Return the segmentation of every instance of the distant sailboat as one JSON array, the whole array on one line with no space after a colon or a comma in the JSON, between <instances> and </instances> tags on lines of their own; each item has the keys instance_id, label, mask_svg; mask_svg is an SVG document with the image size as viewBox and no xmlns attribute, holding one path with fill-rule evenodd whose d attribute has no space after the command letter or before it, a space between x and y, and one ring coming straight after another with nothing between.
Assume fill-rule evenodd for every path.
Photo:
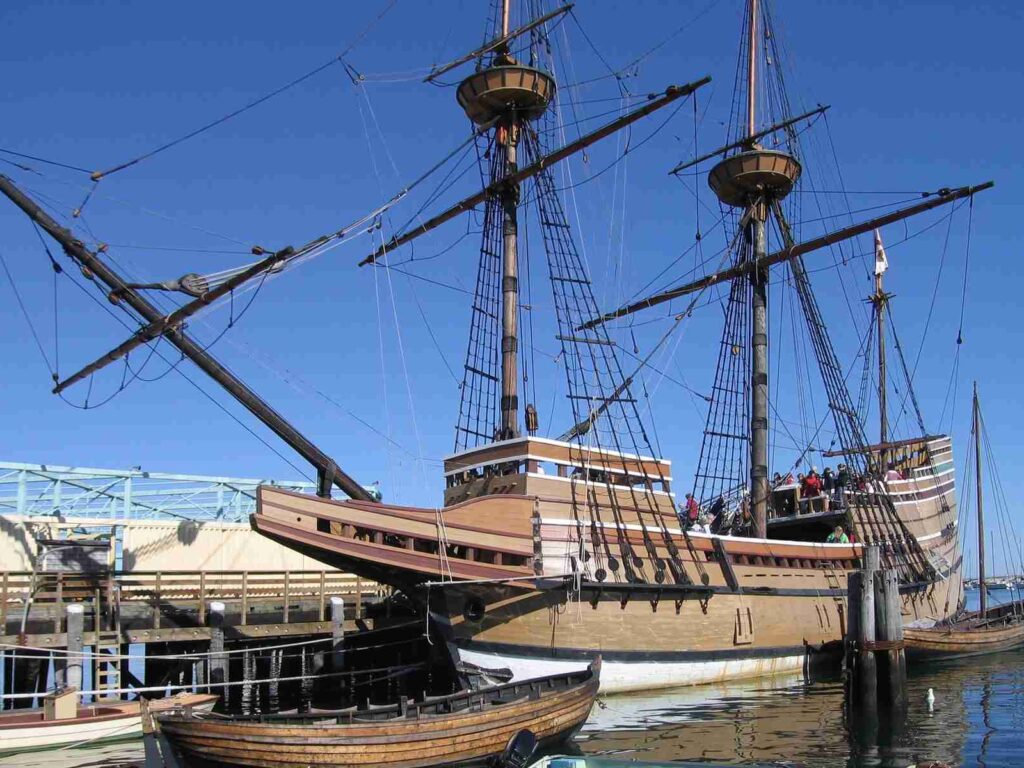
<instances>
[{"instance_id":1,"label":"distant sailboat","mask_svg":"<svg viewBox=\"0 0 1024 768\"><path fill-rule=\"evenodd\" d=\"M1007 579L986 579L986 557L982 473L982 420L977 388L975 383L972 404L972 430L974 437L976 495L978 526L977 533L979 561L979 610L961 615L927 628L908 627L904 629L907 656L912 659L955 658L1000 652L1024 646L1024 601L1015 601L989 608L987 591L994 589L1007 590L1011 587Z\"/></svg>"}]
</instances>

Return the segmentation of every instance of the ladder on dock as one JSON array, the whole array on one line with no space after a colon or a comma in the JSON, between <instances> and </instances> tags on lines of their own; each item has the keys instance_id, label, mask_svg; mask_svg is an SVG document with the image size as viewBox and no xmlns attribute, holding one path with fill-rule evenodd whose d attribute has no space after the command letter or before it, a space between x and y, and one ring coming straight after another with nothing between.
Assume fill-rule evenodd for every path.
<instances>
[{"instance_id":1,"label":"ladder on dock","mask_svg":"<svg viewBox=\"0 0 1024 768\"><path fill-rule=\"evenodd\" d=\"M93 689L100 692L94 696L94 700L103 702L120 700L122 660L121 656L122 638L120 612L119 590L114 587L105 594L101 590L97 590L94 600L94 620L95 638L94 653L92 657Z\"/></svg>"}]
</instances>

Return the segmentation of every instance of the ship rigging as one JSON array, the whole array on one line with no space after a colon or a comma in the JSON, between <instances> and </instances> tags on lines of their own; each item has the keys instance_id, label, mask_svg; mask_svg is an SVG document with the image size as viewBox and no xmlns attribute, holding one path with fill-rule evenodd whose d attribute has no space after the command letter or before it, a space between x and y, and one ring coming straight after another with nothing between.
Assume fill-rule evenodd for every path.
<instances>
[{"instance_id":1,"label":"ship rigging","mask_svg":"<svg viewBox=\"0 0 1024 768\"><path fill-rule=\"evenodd\" d=\"M429 82L474 64L455 84L456 102L471 125L470 137L456 150L473 147L482 179L481 188L428 218L422 208L385 240L386 214L441 168L454 152L353 223L298 247L253 250L257 261L225 272L134 284L10 179L0 175L0 188L138 326L131 337L69 377L54 376L58 394L142 346L167 340L316 469L317 497L263 487L252 523L258 531L322 561L389 584L407 593L454 656L484 666L508 666L518 678L583 666L599 650L606 661L601 683L608 691L696 683L804 668L811 656L828 653L844 634L845 573L857 568L864 543L880 544L885 566L899 571L906 613L950 616L960 580L950 438L920 431L896 441L887 420L889 301L879 274L870 302L878 353L879 440L873 443L847 385L848 374L829 333L805 257L893 223L972 198L993 183L942 189L870 218L805 238L798 204L814 169L800 138L826 110L792 110L778 62L778 39L767 0L746 0L730 130L722 147L674 167L673 174L704 173L719 204L726 242L718 268L604 312L553 171L556 164L674 104L694 98L710 77L660 89L600 127L551 147L562 131L552 29L572 11L567 5L544 12L540 3L493 0L483 45L428 73ZM394 255L415 239L467 213L479 217L482 227L452 452L444 458L444 504L424 509L381 502L189 335L186 320L240 290L360 234L381 239L359 265L390 268ZM773 407L770 307L777 273L787 271L835 429L831 455L842 456L855 480L815 515L783 514L771 475ZM673 334L685 329L699 301L720 285L727 288L723 327L696 471L673 467L656 446L658 419L644 401L642 375ZM535 343L523 289L531 254L528 233L539 241L554 308L552 326L569 418L544 424L537 404L537 371L523 350ZM688 529L677 516L676 491L683 483L704 506L731 503L752 520L746 536ZM617 321L686 296L654 347L624 364ZM824 543L819 526L841 519L856 540ZM189 300L165 313L144 293L183 292ZM335 486L350 499L331 499ZM514 27L516 8L527 18ZM914 382L902 364L908 392Z\"/></svg>"}]
</instances>

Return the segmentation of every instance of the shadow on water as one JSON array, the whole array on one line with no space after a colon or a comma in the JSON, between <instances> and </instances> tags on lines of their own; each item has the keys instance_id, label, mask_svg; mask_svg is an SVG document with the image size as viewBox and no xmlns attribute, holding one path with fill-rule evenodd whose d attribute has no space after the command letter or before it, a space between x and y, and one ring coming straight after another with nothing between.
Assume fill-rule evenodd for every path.
<instances>
[{"instance_id":1,"label":"shadow on water","mask_svg":"<svg viewBox=\"0 0 1024 768\"><path fill-rule=\"evenodd\" d=\"M576 741L583 754L614 754L624 759L692 761L701 760L735 764L774 763L812 767L821 766L898 766L902 768L917 762L940 760L955 765L1002 766L1019 765L1024 749L1024 651L955 661L912 672L908 681L908 710L905 722L883 721L878 729L851 728L845 713L843 685L837 676L805 682L799 677L779 678L742 684L610 697L602 701ZM934 709L930 711L926 699L929 687L935 694Z\"/></svg>"}]
</instances>

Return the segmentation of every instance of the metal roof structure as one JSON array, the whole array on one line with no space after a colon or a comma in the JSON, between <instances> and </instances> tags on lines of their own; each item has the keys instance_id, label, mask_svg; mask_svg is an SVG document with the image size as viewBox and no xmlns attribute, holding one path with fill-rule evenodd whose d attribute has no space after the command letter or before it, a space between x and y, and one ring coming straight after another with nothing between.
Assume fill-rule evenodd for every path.
<instances>
[{"instance_id":1,"label":"metal roof structure","mask_svg":"<svg viewBox=\"0 0 1024 768\"><path fill-rule=\"evenodd\" d=\"M94 518L117 519L173 519L243 521L255 510L256 487L268 485L305 492L314 492L316 485L310 482L149 472L137 467L127 470L0 462L0 514L19 515L30 517L60 516L66 519Z\"/></svg>"}]
</instances>

